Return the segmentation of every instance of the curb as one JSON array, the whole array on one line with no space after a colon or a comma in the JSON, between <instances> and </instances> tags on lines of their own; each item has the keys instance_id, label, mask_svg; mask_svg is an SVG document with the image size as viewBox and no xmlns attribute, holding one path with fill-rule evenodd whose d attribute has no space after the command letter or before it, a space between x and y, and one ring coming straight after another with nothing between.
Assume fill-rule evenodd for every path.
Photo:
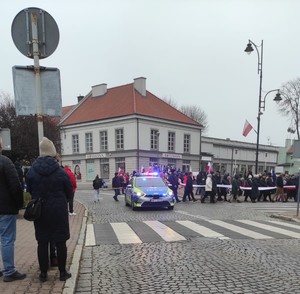
<instances>
[{"instance_id":1,"label":"curb","mask_svg":"<svg viewBox=\"0 0 300 294\"><path fill-rule=\"evenodd\" d=\"M65 282L64 288L62 293L65 294L71 294L75 293L77 280L79 272L80 262L82 254L85 238L87 222L88 214L88 210L86 206L78 200L79 204L80 203L84 206L85 210L83 218L79 236L77 243L77 244L73 253L73 257L71 263L69 271L72 273L72 277Z\"/></svg>"},{"instance_id":2,"label":"curb","mask_svg":"<svg viewBox=\"0 0 300 294\"><path fill-rule=\"evenodd\" d=\"M296 222L300 222L300 221L299 217L298 219L297 216L287 216L278 214L274 214L270 216L273 218L276 218L289 221Z\"/></svg>"}]
</instances>

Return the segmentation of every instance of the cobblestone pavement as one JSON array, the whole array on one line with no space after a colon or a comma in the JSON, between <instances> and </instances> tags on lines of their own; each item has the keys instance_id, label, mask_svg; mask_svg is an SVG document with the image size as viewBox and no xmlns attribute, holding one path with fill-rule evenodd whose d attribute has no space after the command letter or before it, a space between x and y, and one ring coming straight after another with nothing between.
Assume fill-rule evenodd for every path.
<instances>
[{"instance_id":1,"label":"cobblestone pavement","mask_svg":"<svg viewBox=\"0 0 300 294\"><path fill-rule=\"evenodd\" d=\"M249 293L300 293L300 252L299 239L286 238L266 240L240 239L227 240L198 237L190 237L187 241L169 242L162 241L137 244L116 244L93 246L85 246L83 250L75 293L131 294L146 293ZM99 224L113 222L122 222L154 220L165 221L188 220L194 221L205 220L235 220L239 219L260 221L264 222L270 220L271 211L281 212L290 211L296 208L296 203L240 203L218 203L214 205L209 204L193 203L178 203L173 211L156 210L134 211L126 207L122 198L116 203L112 198L112 193L108 190L101 193L102 197L100 203L95 205L93 201L93 191L79 190L76 194L76 198L87 206L89 211L88 218L88 223Z\"/></svg>"}]
</instances>

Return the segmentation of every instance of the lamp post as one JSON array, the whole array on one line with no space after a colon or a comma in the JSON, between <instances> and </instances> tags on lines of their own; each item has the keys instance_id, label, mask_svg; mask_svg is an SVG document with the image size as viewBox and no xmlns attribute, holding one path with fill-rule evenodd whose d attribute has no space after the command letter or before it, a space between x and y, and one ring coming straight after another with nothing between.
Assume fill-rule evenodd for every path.
<instances>
[{"instance_id":1,"label":"lamp post","mask_svg":"<svg viewBox=\"0 0 300 294\"><path fill-rule=\"evenodd\" d=\"M255 172L257 175L258 171L258 163L259 147L260 125L260 118L262 114L262 109L264 112L265 108L265 102L266 96L270 93L274 91L278 91L278 92L273 100L278 102L282 100L281 95L280 97L279 89L268 91L262 101L262 81L263 49L263 40L261 41L261 45L259 46L250 40L249 41L245 50L244 51L249 54L253 51L254 51L253 47L253 45L256 50L258 57L258 73L260 78L259 79L259 102L258 106L257 127L257 132L256 130L257 136L256 146L255 163Z\"/></svg>"},{"instance_id":2,"label":"lamp post","mask_svg":"<svg viewBox=\"0 0 300 294\"><path fill-rule=\"evenodd\" d=\"M234 150L235 154L234 169L234 173L232 174L236 174L237 166L237 157L238 149L236 149Z\"/></svg>"},{"instance_id":3,"label":"lamp post","mask_svg":"<svg viewBox=\"0 0 300 294\"><path fill-rule=\"evenodd\" d=\"M265 152L265 172L267 169L267 160L268 154L269 153Z\"/></svg>"}]
</instances>

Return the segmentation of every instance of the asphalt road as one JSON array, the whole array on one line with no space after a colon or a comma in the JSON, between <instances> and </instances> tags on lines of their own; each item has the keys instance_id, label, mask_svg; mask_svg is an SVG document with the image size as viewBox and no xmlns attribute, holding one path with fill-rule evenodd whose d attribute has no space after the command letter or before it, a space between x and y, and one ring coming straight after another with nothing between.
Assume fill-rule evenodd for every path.
<instances>
[{"instance_id":1,"label":"asphalt road","mask_svg":"<svg viewBox=\"0 0 300 294\"><path fill-rule=\"evenodd\" d=\"M75 198L85 204L89 211L88 216L87 235L82 257L76 289L76 293L132 294L145 293L149 294L154 293L256 293L300 293L300 224L271 218L270 214L296 210L296 202L280 203L227 203L219 202L215 204L195 202L178 203L173 211L159 209L135 211L125 205L123 196L118 203L114 201L112 191L106 190L101 193L100 203L93 203L93 190L77 190Z\"/></svg>"}]
</instances>

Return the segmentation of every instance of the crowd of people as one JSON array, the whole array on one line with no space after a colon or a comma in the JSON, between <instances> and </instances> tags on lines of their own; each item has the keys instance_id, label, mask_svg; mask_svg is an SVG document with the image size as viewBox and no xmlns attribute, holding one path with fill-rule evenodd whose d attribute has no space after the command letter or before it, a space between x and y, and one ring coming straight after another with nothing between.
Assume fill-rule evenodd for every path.
<instances>
[{"instance_id":1,"label":"crowd of people","mask_svg":"<svg viewBox=\"0 0 300 294\"><path fill-rule=\"evenodd\" d=\"M154 172L161 176L171 189L177 202L195 201L200 200L203 204L208 198L211 204L217 201L239 202L243 201L247 202L248 200L254 203L262 201L267 203L267 201L274 202L278 201L285 202L292 200L297 201L297 197L299 181L299 175L281 174L276 175L274 172L269 172L265 171L259 174L253 174L250 170L243 175L238 173L231 175L226 172L221 173L220 171L204 170L199 171L196 175L191 172L184 172L172 166L164 166L152 165L147 171L149 173ZM123 192L131 177L136 175L135 171L132 173L116 173L112 181L112 186L115 191L114 199L118 202L118 195ZM182 200L179 199L178 194L182 194ZM195 195L199 195L200 199L196 199ZM141 172L146 172L144 168Z\"/></svg>"},{"instance_id":2,"label":"crowd of people","mask_svg":"<svg viewBox=\"0 0 300 294\"><path fill-rule=\"evenodd\" d=\"M279 201L286 202L289 200L297 201L297 197L299 180L299 175L280 174L276 175L271 172L265 172L261 174L257 174L253 175L251 171L248 171L246 175L235 174L235 176L225 172L222 174L218 171L201 171L194 177L192 172L182 172L172 169L163 175L167 183L172 184L174 192L175 185L173 187L174 175L178 178L178 188L183 187L184 191L182 201L186 201L186 196L190 196L190 200L196 201L194 195L200 195L201 202L204 203L207 197L209 198L211 203L218 201L240 202L243 201L247 202L248 198L252 202L268 201L272 202ZM170 177L173 180L169 181Z\"/></svg>"}]
</instances>

